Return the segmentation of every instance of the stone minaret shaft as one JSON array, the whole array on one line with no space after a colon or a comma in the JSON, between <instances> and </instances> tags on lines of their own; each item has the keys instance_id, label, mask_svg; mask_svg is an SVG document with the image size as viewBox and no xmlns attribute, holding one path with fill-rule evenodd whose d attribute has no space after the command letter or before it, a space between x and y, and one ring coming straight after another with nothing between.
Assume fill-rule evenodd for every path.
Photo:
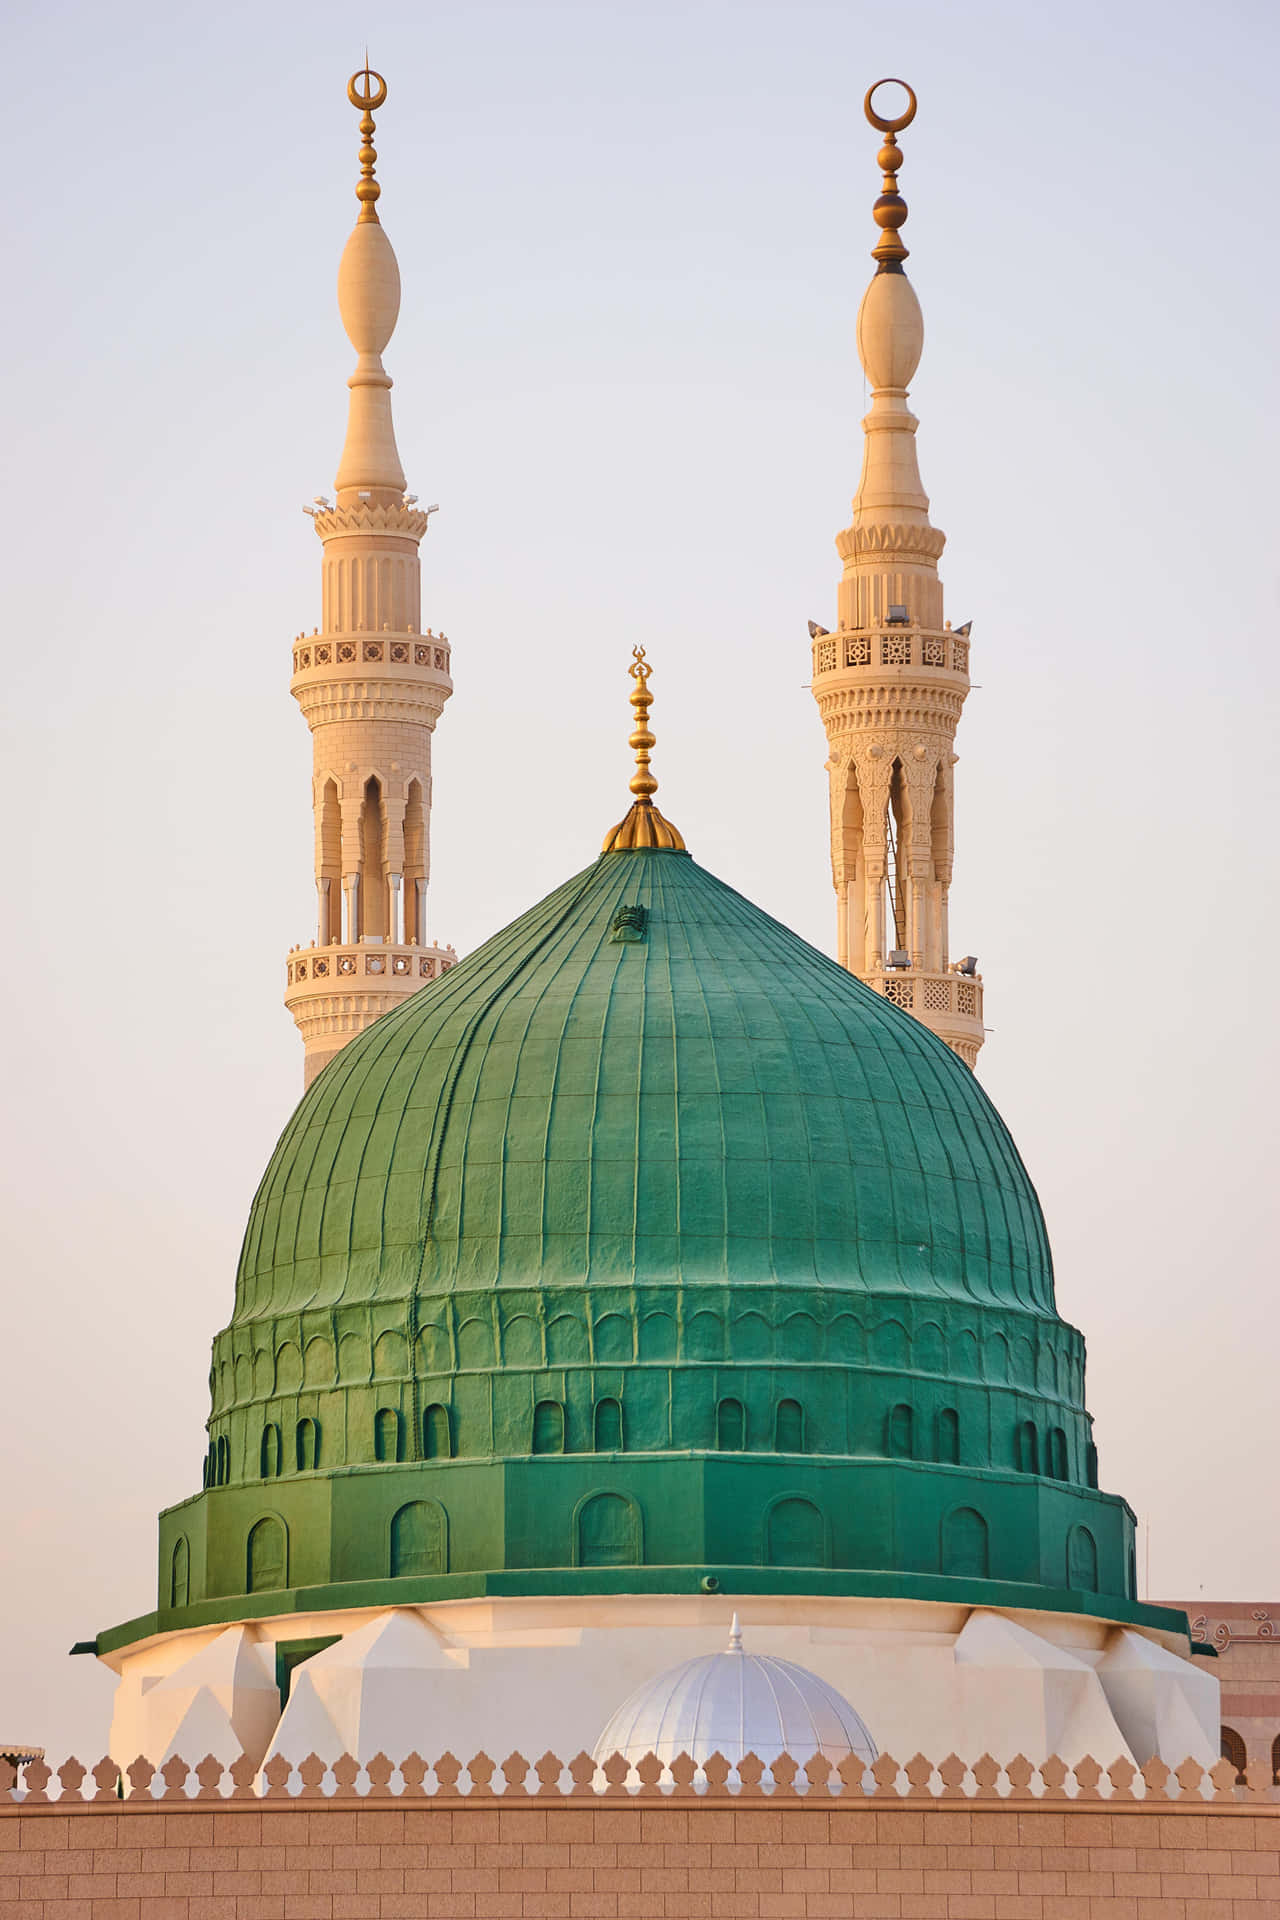
<instances>
[{"instance_id":1,"label":"stone minaret shaft","mask_svg":"<svg viewBox=\"0 0 1280 1920\"><path fill-rule=\"evenodd\" d=\"M955 634L943 617L943 591L936 567L946 536L932 526L916 460L916 419L907 408L907 388L920 359L924 333L920 305L901 265L908 253L898 234L908 211L897 191L897 133L915 117L915 94L901 117L889 121L872 111L873 86L866 98L867 117L886 137L878 157L885 179L873 213L882 233L873 254L878 266L858 312L856 345L871 391L862 470L849 526L836 537L844 567L834 634L812 624L814 692L828 739L832 860L840 963L938 1033L972 1067L983 1040L982 985L971 958L952 964L949 954L948 903L954 853L954 734L970 684L968 627Z\"/></svg>"},{"instance_id":2,"label":"stone minaret shaft","mask_svg":"<svg viewBox=\"0 0 1280 1920\"><path fill-rule=\"evenodd\" d=\"M355 1034L454 963L454 951L428 944L426 928L432 732L451 690L449 645L444 636L422 631L419 545L429 522L406 489L392 424L389 378L381 359L399 317L400 285L396 257L378 218L372 111L386 100L385 81L367 70L352 79L348 96L362 111L360 213L342 256L338 284L340 315L358 361L351 376L348 427L332 505L322 499L313 515L323 549L322 627L294 641L292 690L312 731L317 927L315 942L289 955L286 1002L304 1038L306 1085Z\"/></svg>"}]
</instances>

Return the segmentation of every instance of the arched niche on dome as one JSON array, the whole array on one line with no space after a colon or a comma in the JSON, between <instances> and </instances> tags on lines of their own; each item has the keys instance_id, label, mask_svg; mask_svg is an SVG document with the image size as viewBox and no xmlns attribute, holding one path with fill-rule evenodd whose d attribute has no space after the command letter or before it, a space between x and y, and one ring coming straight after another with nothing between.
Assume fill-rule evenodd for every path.
<instances>
[{"instance_id":1,"label":"arched niche on dome","mask_svg":"<svg viewBox=\"0 0 1280 1920\"><path fill-rule=\"evenodd\" d=\"M941 1569L944 1574L960 1577L989 1578L989 1530L985 1518L974 1507L960 1506L951 1510L944 1518L941 1539Z\"/></svg>"},{"instance_id":2,"label":"arched niche on dome","mask_svg":"<svg viewBox=\"0 0 1280 1920\"><path fill-rule=\"evenodd\" d=\"M268 1349L260 1348L255 1353L253 1362L255 1398L266 1399L271 1397L274 1391L275 1368L273 1355Z\"/></svg>"},{"instance_id":3,"label":"arched niche on dome","mask_svg":"<svg viewBox=\"0 0 1280 1920\"><path fill-rule=\"evenodd\" d=\"M731 1351L735 1360L771 1358L773 1350L773 1336L771 1327L763 1315L756 1312L746 1312L735 1316L731 1324Z\"/></svg>"},{"instance_id":4,"label":"arched niche on dome","mask_svg":"<svg viewBox=\"0 0 1280 1920\"><path fill-rule=\"evenodd\" d=\"M269 1422L264 1426L260 1446L260 1478L278 1477L283 1468L283 1448L280 1426L274 1422Z\"/></svg>"},{"instance_id":5,"label":"arched niche on dome","mask_svg":"<svg viewBox=\"0 0 1280 1920\"><path fill-rule=\"evenodd\" d=\"M1070 1590L1096 1594L1099 1584L1098 1549L1093 1534L1084 1525L1076 1525L1070 1529L1067 1542L1067 1585Z\"/></svg>"},{"instance_id":6,"label":"arched niche on dome","mask_svg":"<svg viewBox=\"0 0 1280 1920\"><path fill-rule=\"evenodd\" d=\"M288 1539L286 1526L278 1515L268 1514L258 1519L249 1529L246 1544L246 1593L255 1593L279 1590L288 1586Z\"/></svg>"},{"instance_id":7,"label":"arched niche on dome","mask_svg":"<svg viewBox=\"0 0 1280 1920\"><path fill-rule=\"evenodd\" d=\"M812 1315L805 1313L794 1313L785 1319L780 1330L779 1351L789 1361L813 1360L819 1358L822 1350L822 1335L818 1322Z\"/></svg>"},{"instance_id":8,"label":"arched niche on dome","mask_svg":"<svg viewBox=\"0 0 1280 1920\"><path fill-rule=\"evenodd\" d=\"M543 1363L542 1340L537 1321L528 1313L519 1313L502 1322L501 1332L503 1365L513 1367L540 1367Z\"/></svg>"},{"instance_id":9,"label":"arched niche on dome","mask_svg":"<svg viewBox=\"0 0 1280 1920\"><path fill-rule=\"evenodd\" d=\"M890 1458L915 1458L915 1419L913 1407L906 1403L898 1403L890 1411L887 1417L885 1450Z\"/></svg>"},{"instance_id":10,"label":"arched niche on dome","mask_svg":"<svg viewBox=\"0 0 1280 1920\"><path fill-rule=\"evenodd\" d=\"M1014 1340L1011 1352L1011 1377L1016 1384L1029 1388L1034 1385L1035 1371L1035 1353L1031 1341L1023 1335Z\"/></svg>"},{"instance_id":11,"label":"arched niche on dome","mask_svg":"<svg viewBox=\"0 0 1280 1920\"><path fill-rule=\"evenodd\" d=\"M428 1374L449 1372L452 1364L451 1343L447 1326L432 1321L420 1329L417 1341L417 1364L420 1372Z\"/></svg>"},{"instance_id":12,"label":"arched niche on dome","mask_svg":"<svg viewBox=\"0 0 1280 1920\"><path fill-rule=\"evenodd\" d=\"M950 1406L940 1410L936 1416L935 1457L940 1464L958 1465L960 1457L960 1426L958 1411Z\"/></svg>"},{"instance_id":13,"label":"arched niche on dome","mask_svg":"<svg viewBox=\"0 0 1280 1920\"><path fill-rule=\"evenodd\" d=\"M685 1342L686 1357L695 1360L720 1361L724 1356L724 1326L719 1314L704 1309L693 1313L687 1324Z\"/></svg>"},{"instance_id":14,"label":"arched niche on dome","mask_svg":"<svg viewBox=\"0 0 1280 1920\"><path fill-rule=\"evenodd\" d=\"M903 1370L909 1363L909 1344L905 1327L897 1320L890 1319L880 1322L874 1329L871 1340L871 1360L874 1365Z\"/></svg>"},{"instance_id":15,"label":"arched niche on dome","mask_svg":"<svg viewBox=\"0 0 1280 1920\"><path fill-rule=\"evenodd\" d=\"M547 1328L547 1364L554 1366L586 1364L589 1359L587 1333L584 1321L577 1314L558 1314L549 1321Z\"/></svg>"},{"instance_id":16,"label":"arched niche on dome","mask_svg":"<svg viewBox=\"0 0 1280 1920\"><path fill-rule=\"evenodd\" d=\"M716 1448L723 1452L744 1452L747 1444L747 1423L746 1412L743 1402L735 1396L727 1396L718 1400L716 1408Z\"/></svg>"},{"instance_id":17,"label":"arched niche on dome","mask_svg":"<svg viewBox=\"0 0 1280 1920\"><path fill-rule=\"evenodd\" d=\"M170 1564L169 1605L174 1608L184 1608L189 1604L190 1582L190 1551L186 1535L179 1535L173 1545Z\"/></svg>"},{"instance_id":18,"label":"arched niche on dome","mask_svg":"<svg viewBox=\"0 0 1280 1920\"><path fill-rule=\"evenodd\" d=\"M947 1370L945 1340L941 1329L935 1322L927 1322L916 1330L913 1343L914 1366L917 1370L928 1373L945 1374Z\"/></svg>"},{"instance_id":19,"label":"arched niche on dome","mask_svg":"<svg viewBox=\"0 0 1280 1920\"><path fill-rule=\"evenodd\" d=\"M805 1452L805 1424L803 1407L798 1400L789 1397L779 1400L775 1411L774 1428L774 1450L780 1453L798 1454Z\"/></svg>"},{"instance_id":20,"label":"arched niche on dome","mask_svg":"<svg viewBox=\"0 0 1280 1920\"><path fill-rule=\"evenodd\" d=\"M314 1336L306 1342L303 1355L303 1370L305 1386L314 1388L333 1384L335 1377L335 1358L333 1345L327 1337Z\"/></svg>"},{"instance_id":21,"label":"arched niche on dome","mask_svg":"<svg viewBox=\"0 0 1280 1920\"><path fill-rule=\"evenodd\" d=\"M339 1372L342 1382L347 1383L367 1380L370 1373L370 1362L367 1342L361 1335L351 1332L344 1332L339 1339Z\"/></svg>"},{"instance_id":22,"label":"arched niche on dome","mask_svg":"<svg viewBox=\"0 0 1280 1920\"><path fill-rule=\"evenodd\" d=\"M663 1363L674 1362L677 1356L677 1324L673 1315L663 1312L651 1312L644 1315L639 1324L639 1358L643 1361Z\"/></svg>"},{"instance_id":23,"label":"arched niche on dome","mask_svg":"<svg viewBox=\"0 0 1280 1920\"><path fill-rule=\"evenodd\" d=\"M301 1349L294 1342L285 1342L277 1349L275 1360L275 1392L280 1395L294 1393L301 1389L303 1377Z\"/></svg>"},{"instance_id":24,"label":"arched niche on dome","mask_svg":"<svg viewBox=\"0 0 1280 1920\"><path fill-rule=\"evenodd\" d=\"M977 1336L971 1329L962 1329L954 1337L952 1347L954 1358L952 1372L958 1377L977 1381L981 1376L980 1348Z\"/></svg>"},{"instance_id":25,"label":"arched niche on dome","mask_svg":"<svg viewBox=\"0 0 1280 1920\"><path fill-rule=\"evenodd\" d=\"M402 1415L398 1409L384 1407L377 1410L374 1417L374 1457L376 1461L389 1463L402 1461L404 1454L404 1425Z\"/></svg>"},{"instance_id":26,"label":"arched niche on dome","mask_svg":"<svg viewBox=\"0 0 1280 1920\"><path fill-rule=\"evenodd\" d=\"M1019 1472L1035 1475L1040 1471L1038 1431L1033 1421L1023 1420L1016 1425L1014 1436L1014 1465Z\"/></svg>"},{"instance_id":27,"label":"arched niche on dome","mask_svg":"<svg viewBox=\"0 0 1280 1920\"><path fill-rule=\"evenodd\" d=\"M435 1402L426 1407L423 1417L423 1454L426 1459L448 1459L453 1457L452 1421L449 1408L441 1402Z\"/></svg>"},{"instance_id":28,"label":"arched niche on dome","mask_svg":"<svg viewBox=\"0 0 1280 1920\"><path fill-rule=\"evenodd\" d=\"M234 1387L237 1401L244 1402L252 1399L253 1387L253 1370L251 1360L247 1354L238 1355L234 1363Z\"/></svg>"},{"instance_id":29,"label":"arched niche on dome","mask_svg":"<svg viewBox=\"0 0 1280 1920\"><path fill-rule=\"evenodd\" d=\"M315 1471L320 1466L320 1431L318 1422L310 1417L304 1417L297 1422L295 1430L295 1459L297 1472Z\"/></svg>"},{"instance_id":30,"label":"arched niche on dome","mask_svg":"<svg viewBox=\"0 0 1280 1920\"><path fill-rule=\"evenodd\" d=\"M643 1558L642 1516L638 1504L629 1496L613 1491L600 1491L585 1497L574 1511L574 1549L576 1565L603 1567L640 1565Z\"/></svg>"},{"instance_id":31,"label":"arched niche on dome","mask_svg":"<svg viewBox=\"0 0 1280 1920\"><path fill-rule=\"evenodd\" d=\"M458 1366L463 1369L490 1369L494 1364L494 1347L492 1327L487 1320L473 1317L462 1321L458 1329Z\"/></svg>"},{"instance_id":32,"label":"arched niche on dome","mask_svg":"<svg viewBox=\"0 0 1280 1920\"><path fill-rule=\"evenodd\" d=\"M852 1314L839 1314L831 1324L826 1349L828 1356L836 1361L847 1364L864 1364L866 1356L866 1342L864 1329L860 1321Z\"/></svg>"},{"instance_id":33,"label":"arched niche on dome","mask_svg":"<svg viewBox=\"0 0 1280 1920\"><path fill-rule=\"evenodd\" d=\"M1086 1445L1085 1468L1086 1485L1092 1489L1098 1489L1099 1483L1099 1466L1097 1445L1090 1440Z\"/></svg>"},{"instance_id":34,"label":"arched niche on dome","mask_svg":"<svg viewBox=\"0 0 1280 1920\"><path fill-rule=\"evenodd\" d=\"M1067 1435L1061 1426L1056 1426L1050 1429L1047 1437L1045 1466L1050 1477L1062 1481L1069 1480L1069 1461Z\"/></svg>"},{"instance_id":35,"label":"arched niche on dome","mask_svg":"<svg viewBox=\"0 0 1280 1920\"><path fill-rule=\"evenodd\" d=\"M594 1409L594 1449L597 1453L622 1451L624 1447L623 1411L620 1401L613 1397L606 1397L597 1402Z\"/></svg>"},{"instance_id":36,"label":"arched niche on dome","mask_svg":"<svg viewBox=\"0 0 1280 1920\"><path fill-rule=\"evenodd\" d=\"M1010 1377L1010 1350L1008 1341L1002 1333L994 1332L987 1336L985 1344L985 1376L988 1381L998 1384L1007 1383Z\"/></svg>"},{"instance_id":37,"label":"arched niche on dome","mask_svg":"<svg viewBox=\"0 0 1280 1920\"><path fill-rule=\"evenodd\" d=\"M565 1407L558 1400L544 1399L537 1402L534 1407L530 1451L536 1455L565 1453L566 1442Z\"/></svg>"},{"instance_id":38,"label":"arched niche on dome","mask_svg":"<svg viewBox=\"0 0 1280 1920\"><path fill-rule=\"evenodd\" d=\"M408 1371L406 1340L398 1331L389 1331L382 1332L376 1339L373 1351L373 1372L376 1379L402 1379Z\"/></svg>"},{"instance_id":39,"label":"arched niche on dome","mask_svg":"<svg viewBox=\"0 0 1280 1920\"><path fill-rule=\"evenodd\" d=\"M595 1361L602 1363L624 1363L634 1358L634 1344L633 1323L630 1318L619 1313L607 1313L595 1322L593 1335Z\"/></svg>"},{"instance_id":40,"label":"arched niche on dome","mask_svg":"<svg viewBox=\"0 0 1280 1920\"><path fill-rule=\"evenodd\" d=\"M829 1541L825 1518L815 1503L807 1497L799 1494L784 1494L775 1499L766 1510L764 1556L766 1565L785 1567L826 1567L829 1563Z\"/></svg>"},{"instance_id":41,"label":"arched niche on dome","mask_svg":"<svg viewBox=\"0 0 1280 1920\"><path fill-rule=\"evenodd\" d=\"M446 1510L435 1500L419 1500L405 1504L394 1514L389 1527L388 1566L392 1577L441 1575L448 1571L448 1531Z\"/></svg>"}]
</instances>

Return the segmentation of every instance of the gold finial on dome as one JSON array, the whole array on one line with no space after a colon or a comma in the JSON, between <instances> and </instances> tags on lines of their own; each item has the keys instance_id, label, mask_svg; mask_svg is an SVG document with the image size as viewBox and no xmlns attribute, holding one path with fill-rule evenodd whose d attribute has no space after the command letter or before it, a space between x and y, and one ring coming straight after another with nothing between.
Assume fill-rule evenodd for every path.
<instances>
[{"instance_id":1,"label":"gold finial on dome","mask_svg":"<svg viewBox=\"0 0 1280 1920\"><path fill-rule=\"evenodd\" d=\"M908 216L908 206L897 191L897 174L903 158L895 136L914 121L918 99L909 84L899 79L887 78L873 84L864 98L864 113L869 123L886 136L877 158L883 174L882 191L874 204L873 217L883 233L871 255L878 263L878 271L900 273L908 251L898 235ZM892 118L876 113L872 104L874 94L886 84L902 87L909 98L904 113Z\"/></svg>"},{"instance_id":2,"label":"gold finial on dome","mask_svg":"<svg viewBox=\"0 0 1280 1920\"><path fill-rule=\"evenodd\" d=\"M371 141L375 128L373 112L384 104L387 97L387 86L384 77L369 68L366 54L364 68L350 78L347 91L351 104L362 109L360 127L363 142L360 149L361 179L354 191L361 204L359 222L379 222L376 205L381 189L374 175L377 152Z\"/></svg>"},{"instance_id":3,"label":"gold finial on dome","mask_svg":"<svg viewBox=\"0 0 1280 1920\"><path fill-rule=\"evenodd\" d=\"M627 816L607 834L602 847L603 852L640 849L683 851L686 846L678 830L661 814L651 800L659 784L650 769L650 750L655 744L655 737L649 728L648 716L653 697L647 687L653 669L647 664L644 647L635 647L629 673L636 683L630 698L636 723L628 741L635 753L636 770L629 784L636 799Z\"/></svg>"}]
</instances>

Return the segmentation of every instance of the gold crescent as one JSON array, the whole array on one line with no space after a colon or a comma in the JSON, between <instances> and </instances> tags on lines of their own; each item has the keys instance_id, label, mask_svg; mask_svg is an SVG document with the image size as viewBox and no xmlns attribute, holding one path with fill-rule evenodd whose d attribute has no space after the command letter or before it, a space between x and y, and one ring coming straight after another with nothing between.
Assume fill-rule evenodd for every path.
<instances>
[{"instance_id":1,"label":"gold crescent","mask_svg":"<svg viewBox=\"0 0 1280 1920\"><path fill-rule=\"evenodd\" d=\"M348 86L348 97L351 104L366 111L374 111L383 105L387 96L387 84L381 75L367 67L351 77ZM357 82L363 78L368 84L364 92L357 90ZM371 84L377 82L376 95Z\"/></svg>"},{"instance_id":2,"label":"gold crescent","mask_svg":"<svg viewBox=\"0 0 1280 1920\"><path fill-rule=\"evenodd\" d=\"M874 127L884 133L897 133L906 128L914 119L917 108L917 97L911 86L904 81L894 78L887 78L878 81L868 90L864 100L864 112L867 120ZM874 93L887 83L903 87L909 97L909 104L906 111L895 118L884 117L873 111L872 100Z\"/></svg>"}]
</instances>

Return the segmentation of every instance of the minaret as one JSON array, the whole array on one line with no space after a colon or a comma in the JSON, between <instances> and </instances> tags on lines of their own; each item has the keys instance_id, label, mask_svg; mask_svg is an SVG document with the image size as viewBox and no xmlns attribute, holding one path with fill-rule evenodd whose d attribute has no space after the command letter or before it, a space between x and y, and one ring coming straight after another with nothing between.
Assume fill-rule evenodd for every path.
<instances>
[{"instance_id":1,"label":"minaret","mask_svg":"<svg viewBox=\"0 0 1280 1920\"><path fill-rule=\"evenodd\" d=\"M392 384L381 359L399 317L400 285L396 257L378 217L373 112L387 99L386 81L367 68L350 80L347 97L362 110L358 218L343 253L337 285L342 322L358 358L351 377L348 427L332 505L321 497L311 512L322 544L323 626L294 641L292 690L312 731L317 931L313 944L289 954L286 1003L305 1039L305 1084L356 1034L455 962L454 950L428 944L426 929L432 730L452 689L449 641L421 627L419 545L429 522L406 487L395 439L389 395Z\"/></svg>"},{"instance_id":2,"label":"minaret","mask_svg":"<svg viewBox=\"0 0 1280 1920\"><path fill-rule=\"evenodd\" d=\"M858 312L856 346L871 392L861 475L849 525L835 540L844 565L834 634L811 622L814 693L828 738L833 882L837 896L839 962L936 1032L972 1067L983 1040L982 984L972 955L952 963L948 943L948 899L954 852L954 735L970 682L968 624L955 633L943 618L943 593L936 567L946 536L931 525L917 463L915 418L907 408L907 388L922 355L923 327L920 307L902 264L908 254L899 234L908 212L896 186L902 156L895 136L915 118L916 96L903 82L880 81L867 92L865 116L885 137L878 157L884 188L873 209L881 234L872 254L878 265ZM886 84L905 86L909 106L894 120L873 111L872 95Z\"/></svg>"}]
</instances>

